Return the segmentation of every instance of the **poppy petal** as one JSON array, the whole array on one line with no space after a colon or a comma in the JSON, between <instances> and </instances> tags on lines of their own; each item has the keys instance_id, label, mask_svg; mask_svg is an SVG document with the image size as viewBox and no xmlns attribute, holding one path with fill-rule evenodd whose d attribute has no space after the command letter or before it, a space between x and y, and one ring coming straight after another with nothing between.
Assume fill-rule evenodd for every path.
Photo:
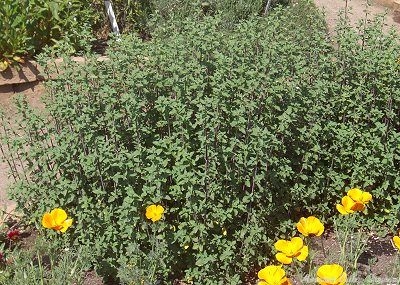
<instances>
[{"instance_id":1,"label":"poppy petal","mask_svg":"<svg viewBox=\"0 0 400 285\"><path fill-rule=\"evenodd\" d=\"M307 258L309 253L308 246L303 246L301 250L300 251L300 255L297 256L297 258L299 261L303 261Z\"/></svg>"},{"instance_id":2,"label":"poppy petal","mask_svg":"<svg viewBox=\"0 0 400 285\"><path fill-rule=\"evenodd\" d=\"M62 229L61 227L60 232L64 233L72 224L73 223L73 219L68 219L64 221L62 225Z\"/></svg>"},{"instance_id":3,"label":"poppy petal","mask_svg":"<svg viewBox=\"0 0 400 285\"><path fill-rule=\"evenodd\" d=\"M58 208L51 210L51 213L50 213L56 225L62 225L62 224L67 218L67 216L66 212L62 209Z\"/></svg>"},{"instance_id":4,"label":"poppy petal","mask_svg":"<svg viewBox=\"0 0 400 285\"><path fill-rule=\"evenodd\" d=\"M46 213L43 215L42 222L42 226L45 228L52 229L55 225L54 221L51 214L50 213Z\"/></svg>"},{"instance_id":5,"label":"poppy petal","mask_svg":"<svg viewBox=\"0 0 400 285\"><path fill-rule=\"evenodd\" d=\"M400 250L400 236L394 236L393 238L393 242L396 248Z\"/></svg>"},{"instance_id":6,"label":"poppy petal","mask_svg":"<svg viewBox=\"0 0 400 285\"><path fill-rule=\"evenodd\" d=\"M277 260L283 264L291 264L293 259L292 258L287 256L283 253L280 252L275 255L275 256Z\"/></svg>"}]
</instances>

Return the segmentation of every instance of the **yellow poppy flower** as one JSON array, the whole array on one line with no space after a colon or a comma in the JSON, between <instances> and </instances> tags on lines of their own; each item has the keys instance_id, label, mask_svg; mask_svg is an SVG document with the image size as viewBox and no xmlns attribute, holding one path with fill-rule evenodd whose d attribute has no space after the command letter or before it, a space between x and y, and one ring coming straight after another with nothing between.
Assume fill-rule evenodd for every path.
<instances>
[{"instance_id":1,"label":"yellow poppy flower","mask_svg":"<svg viewBox=\"0 0 400 285\"><path fill-rule=\"evenodd\" d=\"M347 195L342 198L342 204L335 205L337 209L341 214L346 215L352 213L356 211L364 211L365 207L365 206L368 202L372 200L372 195L368 192L363 191L357 188L353 188L348 191Z\"/></svg>"},{"instance_id":2,"label":"yellow poppy flower","mask_svg":"<svg viewBox=\"0 0 400 285\"><path fill-rule=\"evenodd\" d=\"M257 285L291 285L290 281L289 280L286 276L284 269L280 266L269 265L262 269L258 272L258 277L260 280Z\"/></svg>"},{"instance_id":3,"label":"yellow poppy flower","mask_svg":"<svg viewBox=\"0 0 400 285\"><path fill-rule=\"evenodd\" d=\"M392 240L395 247L399 250L400 250L400 236L394 236Z\"/></svg>"},{"instance_id":4,"label":"yellow poppy flower","mask_svg":"<svg viewBox=\"0 0 400 285\"><path fill-rule=\"evenodd\" d=\"M306 218L302 217L296 225L297 228L299 232L305 236L321 236L324 231L324 226L319 219L313 216L311 216Z\"/></svg>"},{"instance_id":5,"label":"yellow poppy flower","mask_svg":"<svg viewBox=\"0 0 400 285\"><path fill-rule=\"evenodd\" d=\"M284 264L288 264L292 263L293 259L294 258L295 258L300 261L304 261L307 258L308 254L308 246L305 246L302 239L299 237L293 237L290 241L288 240L278 240L274 245L276 250L279 251L276 255L276 259L280 262Z\"/></svg>"},{"instance_id":6,"label":"yellow poppy flower","mask_svg":"<svg viewBox=\"0 0 400 285\"><path fill-rule=\"evenodd\" d=\"M344 196L341 201L341 204L338 204L337 203L336 208L341 214L346 215L352 213L354 213L353 207L356 208L355 206L355 202L348 196Z\"/></svg>"},{"instance_id":7,"label":"yellow poppy flower","mask_svg":"<svg viewBox=\"0 0 400 285\"><path fill-rule=\"evenodd\" d=\"M348 191L347 196L349 196L354 202L359 203L366 204L370 201L372 200L372 196L369 192L363 191L357 188L353 188Z\"/></svg>"},{"instance_id":8,"label":"yellow poppy flower","mask_svg":"<svg viewBox=\"0 0 400 285\"><path fill-rule=\"evenodd\" d=\"M42 220L42 226L46 228L55 230L63 233L72 225L73 219L68 219L67 214L64 210L59 208L55 208L49 213L47 212L43 215Z\"/></svg>"},{"instance_id":9,"label":"yellow poppy flower","mask_svg":"<svg viewBox=\"0 0 400 285\"><path fill-rule=\"evenodd\" d=\"M317 280L318 284L323 285L343 285L346 283L347 279L347 275L344 271L343 267L337 264L326 264L318 268L317 273Z\"/></svg>"},{"instance_id":10,"label":"yellow poppy flower","mask_svg":"<svg viewBox=\"0 0 400 285\"><path fill-rule=\"evenodd\" d=\"M153 205L155 204L151 205L146 208L146 212L145 214L147 219L149 219L153 221L151 222L155 222L161 219L162 215L164 211L164 208L160 205Z\"/></svg>"}]
</instances>

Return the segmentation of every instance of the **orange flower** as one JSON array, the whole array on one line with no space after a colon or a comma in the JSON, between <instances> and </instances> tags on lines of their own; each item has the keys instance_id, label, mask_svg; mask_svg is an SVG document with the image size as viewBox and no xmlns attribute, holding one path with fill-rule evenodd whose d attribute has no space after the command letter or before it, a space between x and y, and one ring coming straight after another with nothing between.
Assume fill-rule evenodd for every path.
<instances>
[{"instance_id":1,"label":"orange flower","mask_svg":"<svg viewBox=\"0 0 400 285\"><path fill-rule=\"evenodd\" d=\"M372 200L372 195L368 192L363 191L357 188L353 188L348 191L347 195L342 198L341 203L336 205L336 208L341 214L346 215L352 213L356 211L364 211L365 207L365 206L368 202Z\"/></svg>"},{"instance_id":2,"label":"orange flower","mask_svg":"<svg viewBox=\"0 0 400 285\"><path fill-rule=\"evenodd\" d=\"M341 204L338 204L337 203L336 208L341 214L346 215L352 213L354 213L355 209L358 209L354 201L348 196L344 196L341 201Z\"/></svg>"},{"instance_id":3,"label":"orange flower","mask_svg":"<svg viewBox=\"0 0 400 285\"><path fill-rule=\"evenodd\" d=\"M305 236L321 236L324 231L324 226L319 219L313 216L311 216L306 218L302 217L296 225L297 228L299 232Z\"/></svg>"},{"instance_id":4,"label":"orange flower","mask_svg":"<svg viewBox=\"0 0 400 285\"><path fill-rule=\"evenodd\" d=\"M327 264L319 267L317 271L317 280L318 284L323 285L343 285L346 283L347 279L347 275L344 271L343 267L337 264Z\"/></svg>"},{"instance_id":5,"label":"orange flower","mask_svg":"<svg viewBox=\"0 0 400 285\"><path fill-rule=\"evenodd\" d=\"M50 213L46 212L43 217L42 220L42 226L46 228L55 230L63 233L72 225L73 219L67 219L67 215L65 211L64 210L59 208L54 208Z\"/></svg>"},{"instance_id":6,"label":"orange flower","mask_svg":"<svg viewBox=\"0 0 400 285\"><path fill-rule=\"evenodd\" d=\"M368 202L372 200L372 196L369 192L363 191L357 188L353 188L348 191L347 195L357 203L367 204Z\"/></svg>"},{"instance_id":7,"label":"orange flower","mask_svg":"<svg viewBox=\"0 0 400 285\"><path fill-rule=\"evenodd\" d=\"M291 285L291 283L287 277L286 276L286 272L279 266L269 265L262 269L258 272L258 278L261 280L256 284L259 285Z\"/></svg>"},{"instance_id":8,"label":"orange flower","mask_svg":"<svg viewBox=\"0 0 400 285\"><path fill-rule=\"evenodd\" d=\"M302 239L299 237L293 237L290 241L288 240L278 240L275 244L275 248L278 252L279 251L276 255L277 260L282 263L284 264L288 264L292 263L293 259L294 258L295 258L300 261L304 261L307 258L308 254L308 246L305 246Z\"/></svg>"}]
</instances>

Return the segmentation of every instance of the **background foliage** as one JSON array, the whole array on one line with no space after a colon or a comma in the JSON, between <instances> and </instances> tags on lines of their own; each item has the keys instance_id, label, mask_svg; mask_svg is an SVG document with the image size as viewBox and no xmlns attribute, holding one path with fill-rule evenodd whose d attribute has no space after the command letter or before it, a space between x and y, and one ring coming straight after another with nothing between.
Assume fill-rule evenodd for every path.
<instances>
[{"instance_id":1,"label":"background foliage","mask_svg":"<svg viewBox=\"0 0 400 285\"><path fill-rule=\"evenodd\" d=\"M50 47L58 53L71 53L86 51L96 37L100 41L106 39L111 31L109 27L109 20L105 12L104 1L96 0L61 0L45 1L41 0L23 1L4 0L0 8L0 28L3 32L0 36L0 71L4 70L10 64L14 62L22 62L21 57L31 57L37 55L46 47ZM139 33L142 38L148 39L153 31L159 26L168 25L171 20L182 20L186 18L201 17L217 13L222 15L225 27L232 28L239 20L247 18L252 15L259 15L263 11L265 4L263 0L241 1L226 0L222 1L198 1L176 0L172 1L156 0L149 1L145 0L113 0L112 4L120 30L124 33ZM273 4L282 3L288 4L284 1L272 1Z\"/></svg>"},{"instance_id":2,"label":"background foliage","mask_svg":"<svg viewBox=\"0 0 400 285\"><path fill-rule=\"evenodd\" d=\"M67 61L59 78L48 82L47 113L33 111L22 98L18 102L20 117L16 129L4 124L2 148L8 153L17 183L11 193L13 198L34 223L43 213L56 206L62 206L76 221L69 237L72 244L86 244L97 257L96 266L112 276L118 275L123 280L129 280L129 272L143 273L143 268L154 268L154 273L142 277L150 282L183 278L196 284L238 284L270 255L270 242L278 234L293 230L292 221L307 213L330 218L337 202L348 187L359 186L371 192L375 198L371 220L391 226L398 223L400 158L399 85L399 49L396 35L383 33L380 21L353 30L343 19L333 43L326 37L324 22L311 4L304 2L289 9L279 8L267 18L251 17L228 32L220 15L194 21L189 19L155 29L152 42L144 42L132 35L111 44L109 60L100 62L89 57L86 66ZM146 206L153 203L161 204L167 209L163 220L155 224L146 221L144 215Z\"/></svg>"},{"instance_id":3,"label":"background foliage","mask_svg":"<svg viewBox=\"0 0 400 285\"><path fill-rule=\"evenodd\" d=\"M91 26L96 17L93 8L88 1L68 0L58 0L48 1L38 0L26 1L4 0L0 6L0 29L2 32L0 35L0 60L11 62L14 56L32 56L42 51L45 46L57 46L68 44L69 48L69 52L82 49L91 38Z\"/></svg>"}]
</instances>

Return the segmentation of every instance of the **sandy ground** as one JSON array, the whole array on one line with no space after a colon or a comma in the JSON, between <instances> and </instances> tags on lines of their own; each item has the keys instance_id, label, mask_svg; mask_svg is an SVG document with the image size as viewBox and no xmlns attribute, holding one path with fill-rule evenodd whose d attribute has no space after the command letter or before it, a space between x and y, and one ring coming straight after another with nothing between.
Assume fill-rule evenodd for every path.
<instances>
[{"instance_id":1,"label":"sandy ground","mask_svg":"<svg viewBox=\"0 0 400 285\"><path fill-rule=\"evenodd\" d=\"M20 93L24 93L27 97L29 103L33 106L37 107L41 107L40 96L44 93L44 89L43 85L38 82L31 82L33 83L28 83L9 85L0 86L0 108L5 111L8 116L14 114L15 110L12 103L15 96ZM0 209L6 212L10 212L14 210L15 206L14 202L9 200L7 196L7 190L12 182L12 177L10 177L9 168L7 163L1 159L0 155ZM2 217L0 213L0 221Z\"/></svg>"},{"instance_id":2,"label":"sandy ground","mask_svg":"<svg viewBox=\"0 0 400 285\"><path fill-rule=\"evenodd\" d=\"M400 29L400 24L395 21L396 18L392 9L392 0L380 0L376 1L366 0L348 0L347 4L348 6L348 12L349 18L353 24L357 24L360 20L364 20L367 16L367 19L371 19L375 16L381 14L386 14L385 20L386 28L388 29L392 26L397 27L395 28ZM332 31L338 18L338 12L345 9L346 5L346 0L314 0L315 4L324 11L326 16L328 27Z\"/></svg>"}]
</instances>

